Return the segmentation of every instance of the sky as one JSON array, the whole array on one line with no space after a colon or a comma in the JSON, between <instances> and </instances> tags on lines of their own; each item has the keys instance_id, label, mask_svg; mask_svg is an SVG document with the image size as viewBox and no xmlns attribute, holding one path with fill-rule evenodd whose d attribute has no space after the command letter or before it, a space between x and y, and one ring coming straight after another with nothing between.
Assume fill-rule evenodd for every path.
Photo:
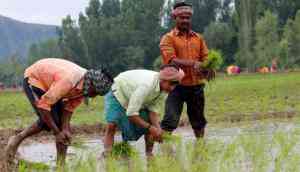
<instances>
[{"instance_id":1,"label":"sky","mask_svg":"<svg viewBox=\"0 0 300 172\"><path fill-rule=\"evenodd\" d=\"M73 19L77 19L80 12L84 12L85 8L88 6L89 0L0 0L0 15L8 17L25 22L30 23L48 24L53 25L60 25L63 18L69 14L71 15Z\"/></svg>"}]
</instances>

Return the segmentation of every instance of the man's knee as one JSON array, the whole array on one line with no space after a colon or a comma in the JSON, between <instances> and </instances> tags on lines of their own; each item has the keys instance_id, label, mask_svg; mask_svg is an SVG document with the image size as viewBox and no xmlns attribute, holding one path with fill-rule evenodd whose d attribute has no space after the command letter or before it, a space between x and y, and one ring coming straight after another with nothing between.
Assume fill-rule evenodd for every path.
<instances>
[{"instance_id":1,"label":"man's knee","mask_svg":"<svg viewBox=\"0 0 300 172\"><path fill-rule=\"evenodd\" d=\"M179 107L173 107L171 106L167 108L163 119L161 123L162 130L163 129L167 131L169 131L171 132L177 128L179 123L182 111L182 109L177 108Z\"/></svg>"},{"instance_id":2,"label":"man's knee","mask_svg":"<svg viewBox=\"0 0 300 172\"><path fill-rule=\"evenodd\" d=\"M176 119L172 120L163 120L161 123L161 128L166 131L171 132L172 132L177 128L179 123L179 118L178 120Z\"/></svg>"},{"instance_id":3,"label":"man's knee","mask_svg":"<svg viewBox=\"0 0 300 172\"><path fill-rule=\"evenodd\" d=\"M203 129L195 129L193 130L196 137L199 138L203 138L205 133L205 128L201 128Z\"/></svg>"},{"instance_id":4,"label":"man's knee","mask_svg":"<svg viewBox=\"0 0 300 172\"><path fill-rule=\"evenodd\" d=\"M59 154L66 151L68 148L68 144L60 142L61 141L56 140L56 147L58 152L56 153L60 153Z\"/></svg>"},{"instance_id":5,"label":"man's knee","mask_svg":"<svg viewBox=\"0 0 300 172\"><path fill-rule=\"evenodd\" d=\"M207 123L208 122L204 119L200 120L202 121L196 120L190 120L191 125L194 131L195 130L201 130L205 128Z\"/></svg>"},{"instance_id":6,"label":"man's knee","mask_svg":"<svg viewBox=\"0 0 300 172\"><path fill-rule=\"evenodd\" d=\"M106 127L106 133L109 134L115 134L115 133L117 129L117 125L114 123L108 123Z\"/></svg>"}]
</instances>

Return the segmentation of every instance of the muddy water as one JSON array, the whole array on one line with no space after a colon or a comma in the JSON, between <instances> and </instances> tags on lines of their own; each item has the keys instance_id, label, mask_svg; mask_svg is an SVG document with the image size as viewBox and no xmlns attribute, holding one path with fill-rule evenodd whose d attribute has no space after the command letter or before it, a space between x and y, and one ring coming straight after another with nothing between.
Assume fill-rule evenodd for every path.
<instances>
[{"instance_id":1,"label":"muddy water","mask_svg":"<svg viewBox=\"0 0 300 172\"><path fill-rule=\"evenodd\" d=\"M279 130L284 132L288 132L296 128L300 128L300 125L297 125L289 123L271 123L263 124L254 124L250 126L239 127L219 128L207 127L207 130L205 138L206 140L215 139L223 141L226 144L240 135L243 134L251 135L252 134L272 135L274 132ZM55 165L56 151L54 142L41 143L39 142L34 142L31 144L22 146L19 148L19 152L20 158L33 162L41 162L49 165L53 167ZM70 147L68 151L68 161L71 161L77 157L83 157L91 154L92 153L96 153L100 154L104 149L101 137L95 137L93 138L85 138L80 148ZM186 127L177 129L175 133L183 138L184 141L194 140L193 132L190 128ZM139 141L130 143L144 156L144 142L142 138ZM121 136L116 136L117 142L121 140ZM158 151L160 149L156 143L155 151Z\"/></svg>"}]
</instances>

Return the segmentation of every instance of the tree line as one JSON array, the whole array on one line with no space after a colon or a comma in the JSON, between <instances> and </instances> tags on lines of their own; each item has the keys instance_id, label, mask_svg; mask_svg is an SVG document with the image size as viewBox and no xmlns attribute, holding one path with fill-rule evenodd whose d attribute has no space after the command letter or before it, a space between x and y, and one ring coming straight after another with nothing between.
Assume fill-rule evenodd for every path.
<instances>
[{"instance_id":1,"label":"tree line","mask_svg":"<svg viewBox=\"0 0 300 172\"><path fill-rule=\"evenodd\" d=\"M63 19L61 27L57 30L58 38L32 45L29 51L27 65L31 64L38 59L46 57L55 57L64 58L75 62L87 68L98 68L106 65L114 75L122 71L130 69L141 68L151 69L158 64L160 56L159 45L160 39L162 35L175 26L170 16L174 0L90 0L89 4L84 11L80 13L77 21L68 16ZM280 69L296 68L300 66L300 0L185 0L193 5L194 10L193 21L193 30L202 34L207 42L209 49L215 49L222 53L224 61L223 67L233 64L235 64L249 71L253 71L262 66L269 66L272 60L277 59Z\"/></svg>"}]
</instances>

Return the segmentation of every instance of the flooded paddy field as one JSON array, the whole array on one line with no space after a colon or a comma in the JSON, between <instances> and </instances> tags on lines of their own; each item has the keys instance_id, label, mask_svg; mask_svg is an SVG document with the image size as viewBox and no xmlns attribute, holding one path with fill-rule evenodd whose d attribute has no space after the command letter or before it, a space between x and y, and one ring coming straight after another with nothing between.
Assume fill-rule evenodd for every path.
<instances>
[{"instance_id":1,"label":"flooded paddy field","mask_svg":"<svg viewBox=\"0 0 300 172\"><path fill-rule=\"evenodd\" d=\"M147 169L151 171L203 171L265 171L294 171L300 170L299 159L300 161L300 124L289 122L256 122L244 126L220 127L208 127L204 140L195 141L191 128L187 127L178 128L174 134L174 139L161 144L155 144L154 156L152 160L148 161L148 169L144 151L144 141L142 138L137 142L130 142L132 148L136 150L137 154L124 163L124 160L114 159L105 160L100 156L104 149L101 136L85 137L78 137L73 139L80 140L75 146L71 146L68 152L68 158L67 162L69 171L80 171L80 169L85 169L89 171L146 171ZM47 164L50 168L48 171L54 171L55 167L55 156L56 154L54 142L50 141L44 142L38 141L34 141L29 144L23 145L19 150L19 158L31 162ZM116 136L117 143L121 141L121 136Z\"/></svg>"}]
</instances>

